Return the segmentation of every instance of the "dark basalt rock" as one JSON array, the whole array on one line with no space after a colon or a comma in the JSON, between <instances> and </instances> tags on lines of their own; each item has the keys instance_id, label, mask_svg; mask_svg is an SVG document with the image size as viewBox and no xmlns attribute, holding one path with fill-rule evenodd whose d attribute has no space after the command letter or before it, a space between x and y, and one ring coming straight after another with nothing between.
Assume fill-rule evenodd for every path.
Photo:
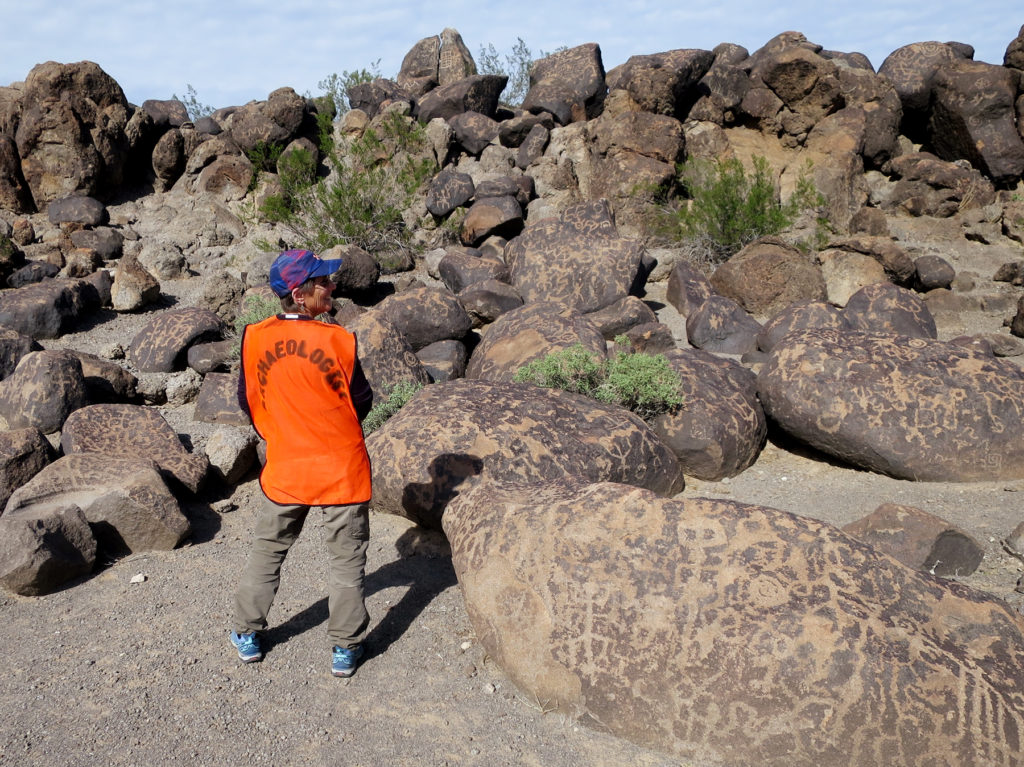
<instances>
[{"instance_id":1,"label":"dark basalt rock","mask_svg":"<svg viewBox=\"0 0 1024 767\"><path fill-rule=\"evenodd\" d=\"M485 651L529 700L624 738L700 763L781 767L842 764L851 767L1001 764L1019 763L1024 719L1018 700L1024 677L1024 620L1004 602L957 584L916 573L831 526L774 509L721 500L660 498L640 488L564 477L545 483L459 483L443 517L469 619Z\"/></svg>"},{"instance_id":2,"label":"dark basalt rock","mask_svg":"<svg viewBox=\"0 0 1024 767\"><path fill-rule=\"evenodd\" d=\"M187 350L190 345L202 341L220 340L227 327L223 320L209 309L187 307L163 312L154 317L132 340L129 352L132 360L141 372L171 372L185 367Z\"/></svg>"},{"instance_id":3,"label":"dark basalt rock","mask_svg":"<svg viewBox=\"0 0 1024 767\"><path fill-rule=\"evenodd\" d=\"M97 454L108 458L135 459L141 456L152 461L166 474L179 482L192 493L196 492L206 476L209 466L205 455L190 453L180 441L175 431L155 408L128 404L96 404L76 410L66 421L61 435L61 447L65 455L80 454Z\"/></svg>"},{"instance_id":4,"label":"dark basalt rock","mask_svg":"<svg viewBox=\"0 0 1024 767\"><path fill-rule=\"evenodd\" d=\"M684 404L677 412L659 415L652 422L653 429L673 451L679 460L684 474L707 480L717 480L738 474L754 463L765 443L767 432L766 419L757 395L756 377L740 363L696 349L668 351L664 356L681 380Z\"/></svg>"},{"instance_id":5,"label":"dark basalt rock","mask_svg":"<svg viewBox=\"0 0 1024 767\"><path fill-rule=\"evenodd\" d=\"M767 415L795 438L853 465L902 479L952 482L1024 478L1024 445L1019 414L1024 411L1024 373L1017 365L977 349L925 339L887 334L829 330L814 330L786 335L774 349L758 377L758 392Z\"/></svg>"},{"instance_id":6,"label":"dark basalt rock","mask_svg":"<svg viewBox=\"0 0 1024 767\"><path fill-rule=\"evenodd\" d=\"M374 472L374 505L377 510L409 518L422 526L439 529L446 504L475 484L502 481L527 482L579 474L592 480L609 479L671 495L682 489L683 479L675 456L643 421L623 408L560 391L523 384L460 380L426 387L366 440Z\"/></svg>"}]
</instances>

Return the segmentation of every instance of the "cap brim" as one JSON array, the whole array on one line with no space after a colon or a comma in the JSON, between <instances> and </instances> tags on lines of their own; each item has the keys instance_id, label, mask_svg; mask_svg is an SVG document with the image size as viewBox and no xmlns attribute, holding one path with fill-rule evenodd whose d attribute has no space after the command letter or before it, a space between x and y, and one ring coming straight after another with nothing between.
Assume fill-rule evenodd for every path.
<instances>
[{"instance_id":1,"label":"cap brim","mask_svg":"<svg viewBox=\"0 0 1024 767\"><path fill-rule=\"evenodd\" d=\"M336 259L332 260L321 260L314 270L308 275L307 279L324 276L330 276L339 270L343 263L343 259Z\"/></svg>"}]
</instances>

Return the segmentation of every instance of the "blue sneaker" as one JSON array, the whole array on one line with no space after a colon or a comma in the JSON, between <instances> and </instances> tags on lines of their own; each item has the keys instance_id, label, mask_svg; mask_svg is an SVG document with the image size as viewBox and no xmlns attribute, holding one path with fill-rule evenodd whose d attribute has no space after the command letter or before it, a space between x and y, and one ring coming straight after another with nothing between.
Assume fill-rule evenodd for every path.
<instances>
[{"instance_id":1,"label":"blue sneaker","mask_svg":"<svg viewBox=\"0 0 1024 767\"><path fill-rule=\"evenodd\" d=\"M337 677L350 677L354 674L358 662L364 653L364 649L360 644L355 647L350 649L334 646L332 652L332 674Z\"/></svg>"},{"instance_id":2,"label":"blue sneaker","mask_svg":"<svg viewBox=\"0 0 1024 767\"><path fill-rule=\"evenodd\" d=\"M260 645L260 640L258 635L254 632L242 633L238 633L232 630L229 634L229 639L238 651L238 656L243 663L249 663L262 660L263 654Z\"/></svg>"}]
</instances>

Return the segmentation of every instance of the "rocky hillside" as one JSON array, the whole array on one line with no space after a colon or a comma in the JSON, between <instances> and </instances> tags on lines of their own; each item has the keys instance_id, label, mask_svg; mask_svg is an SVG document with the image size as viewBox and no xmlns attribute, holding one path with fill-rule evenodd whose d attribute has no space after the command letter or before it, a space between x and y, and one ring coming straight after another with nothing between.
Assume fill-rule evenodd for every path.
<instances>
[{"instance_id":1,"label":"rocky hillside","mask_svg":"<svg viewBox=\"0 0 1024 767\"><path fill-rule=\"evenodd\" d=\"M557 711L649 749L710 764L1024 764L1024 621L1012 603L1020 548L1013 503L988 500L1024 480L1024 301L1024 27L999 65L975 62L969 45L923 41L894 51L876 71L862 54L826 51L792 31L751 52L734 45L637 55L606 73L597 43L564 50L534 63L522 106L503 105L504 75L481 74L454 29L414 44L396 77L352 86L346 113L286 88L192 121L180 101L127 102L118 84L93 62L43 64L0 92L0 410L0 582L10 593L42 601L60 589L66 598L119 556L173 551L196 534L196 501L227 514L236 497L250 498L261 446L235 401L234 323L268 298L267 268L279 249L306 244L342 261L333 318L358 334L364 367L379 402L402 382L424 388L367 441L374 467L374 512L405 517L429 535L444 534L473 631L490 659L541 711ZM807 220L721 260L652 226L684 160L738 160L750 170L763 161L784 201L809 182L821 196L817 231ZM644 420L620 406L514 381L523 364L578 344L603 359L625 335L630 353L663 354L682 384L685 407ZM337 227L350 191L377 207L357 235ZM787 494L769 492L797 464L804 483ZM878 500L856 514L850 498ZM911 501L938 495L931 510Z\"/></svg>"}]
</instances>

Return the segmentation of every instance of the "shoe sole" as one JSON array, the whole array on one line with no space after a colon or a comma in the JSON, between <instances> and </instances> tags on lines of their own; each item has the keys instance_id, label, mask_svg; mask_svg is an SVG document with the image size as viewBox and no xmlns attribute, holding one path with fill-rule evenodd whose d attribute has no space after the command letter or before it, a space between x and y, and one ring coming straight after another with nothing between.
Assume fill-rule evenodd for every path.
<instances>
[{"instance_id":1,"label":"shoe sole","mask_svg":"<svg viewBox=\"0 0 1024 767\"><path fill-rule=\"evenodd\" d=\"M353 669L342 671L332 670L332 676L340 678L351 678L355 672L355 668L351 668Z\"/></svg>"}]
</instances>

